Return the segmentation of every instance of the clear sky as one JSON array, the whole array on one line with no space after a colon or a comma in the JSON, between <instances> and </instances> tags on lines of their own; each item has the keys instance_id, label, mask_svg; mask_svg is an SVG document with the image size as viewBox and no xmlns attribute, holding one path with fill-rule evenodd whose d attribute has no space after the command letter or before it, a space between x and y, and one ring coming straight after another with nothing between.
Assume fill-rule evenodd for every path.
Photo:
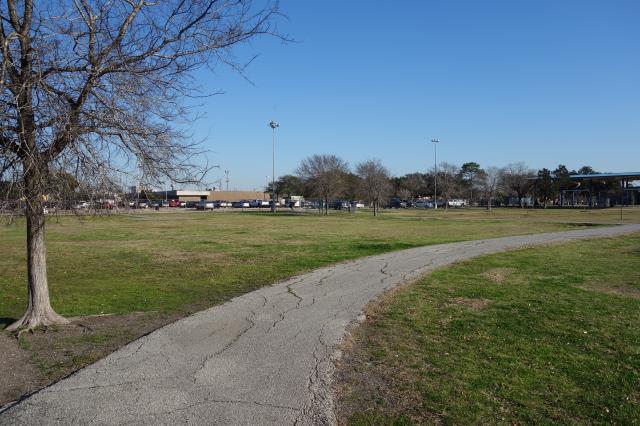
<instances>
[{"instance_id":1,"label":"clear sky","mask_svg":"<svg viewBox=\"0 0 640 426\"><path fill-rule=\"evenodd\" d=\"M238 51L238 56L248 58L252 52L261 54L245 72L252 84L228 69L218 68L215 74L203 70L196 75L204 90L222 90L226 93L204 100L199 110L205 116L195 124L195 135L205 141L210 162L221 165L206 178L212 183L230 170L230 189L261 189L271 172L271 119L281 122L276 141L276 176L293 172L303 158L315 153L337 154L351 164L378 157L396 176L433 167L432 138L439 138L438 160L458 164L473 160L485 167L523 161L533 168L555 168L560 162L574 169L587 164L599 171L640 171L640 0L435 1L421 0L391 2L282 0L280 6L289 18L278 25L297 42L284 44L275 39L261 39Z\"/></svg>"}]
</instances>

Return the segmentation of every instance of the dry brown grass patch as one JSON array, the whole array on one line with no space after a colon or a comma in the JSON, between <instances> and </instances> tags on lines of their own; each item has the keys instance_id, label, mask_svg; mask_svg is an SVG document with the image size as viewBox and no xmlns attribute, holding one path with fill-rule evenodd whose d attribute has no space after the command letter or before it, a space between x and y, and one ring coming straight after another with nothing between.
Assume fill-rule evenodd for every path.
<instances>
[{"instance_id":1,"label":"dry brown grass patch","mask_svg":"<svg viewBox=\"0 0 640 426\"><path fill-rule=\"evenodd\" d=\"M590 284L577 287L584 290L602 293L612 295L631 298L636 299L640 299L640 289L628 286L623 285L607 286L603 286L595 284Z\"/></svg>"},{"instance_id":2,"label":"dry brown grass patch","mask_svg":"<svg viewBox=\"0 0 640 426\"><path fill-rule=\"evenodd\" d=\"M488 306L491 301L487 299L466 298L462 297L458 297L451 299L453 304L464 306L469 308L473 310L479 310L483 309Z\"/></svg>"},{"instance_id":3,"label":"dry brown grass patch","mask_svg":"<svg viewBox=\"0 0 640 426\"><path fill-rule=\"evenodd\" d=\"M509 276L515 271L513 268L492 268L480 274L485 278L495 283L500 284L506 281Z\"/></svg>"},{"instance_id":4,"label":"dry brown grass patch","mask_svg":"<svg viewBox=\"0 0 640 426\"><path fill-rule=\"evenodd\" d=\"M168 250L164 250L154 254L154 260L161 263L174 262L181 263L190 262L203 262L221 264L230 264L231 260L228 255L223 253L211 252L196 252L188 251Z\"/></svg>"}]
</instances>

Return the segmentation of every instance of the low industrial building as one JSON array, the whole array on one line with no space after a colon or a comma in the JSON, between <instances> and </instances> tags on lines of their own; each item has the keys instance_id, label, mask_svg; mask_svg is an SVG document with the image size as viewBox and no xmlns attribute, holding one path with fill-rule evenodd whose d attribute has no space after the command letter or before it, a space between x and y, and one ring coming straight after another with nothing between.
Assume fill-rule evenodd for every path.
<instances>
[{"instance_id":1,"label":"low industrial building","mask_svg":"<svg viewBox=\"0 0 640 426\"><path fill-rule=\"evenodd\" d=\"M231 202L245 200L270 200L270 195L263 192L247 191L219 191L197 190L170 190L168 191L154 191L152 195L154 199L176 200L183 201L194 201L207 200L211 201L218 200L229 201Z\"/></svg>"}]
</instances>

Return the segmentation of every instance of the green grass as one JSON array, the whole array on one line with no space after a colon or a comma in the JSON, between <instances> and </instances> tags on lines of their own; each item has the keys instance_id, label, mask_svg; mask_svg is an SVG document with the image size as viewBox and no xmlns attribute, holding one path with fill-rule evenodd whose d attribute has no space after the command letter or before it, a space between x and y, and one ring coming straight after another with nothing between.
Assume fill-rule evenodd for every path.
<instances>
[{"instance_id":1,"label":"green grass","mask_svg":"<svg viewBox=\"0 0 640 426\"><path fill-rule=\"evenodd\" d=\"M580 242L492 255L469 261L438 271L382 300L371 308L371 320L355 331L353 344L339 373L341 394L339 405L342 418L353 425L433 423L456 424L591 424L595 423L638 424L640 417L640 234L627 237Z\"/></svg>"},{"instance_id":2,"label":"green grass","mask_svg":"<svg viewBox=\"0 0 640 426\"><path fill-rule=\"evenodd\" d=\"M234 296L320 266L357 257L422 245L499 236L550 231L572 228L571 224L522 217L523 213L517 210L509 215L481 211L441 212L435 215L431 212L401 211L374 218L369 214L320 216L189 212L166 214L152 212L118 216L51 219L47 225L48 267L52 302L55 309L65 316L80 316L103 313L122 314L141 311L172 312L190 312L225 301ZM21 315L26 306L26 267L24 222L0 226L0 326Z\"/></svg>"}]
</instances>

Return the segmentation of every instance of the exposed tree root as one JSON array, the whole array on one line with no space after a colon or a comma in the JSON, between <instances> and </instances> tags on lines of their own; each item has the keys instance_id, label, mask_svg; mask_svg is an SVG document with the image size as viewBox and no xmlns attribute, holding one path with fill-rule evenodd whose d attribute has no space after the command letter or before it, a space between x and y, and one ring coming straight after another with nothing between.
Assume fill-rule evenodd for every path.
<instances>
[{"instance_id":1,"label":"exposed tree root","mask_svg":"<svg viewBox=\"0 0 640 426\"><path fill-rule=\"evenodd\" d=\"M35 312L32 310L28 310L23 316L23 317L6 328L6 331L27 330L32 330L38 327L69 324L69 320L56 313L54 310L50 308L40 312Z\"/></svg>"}]
</instances>

